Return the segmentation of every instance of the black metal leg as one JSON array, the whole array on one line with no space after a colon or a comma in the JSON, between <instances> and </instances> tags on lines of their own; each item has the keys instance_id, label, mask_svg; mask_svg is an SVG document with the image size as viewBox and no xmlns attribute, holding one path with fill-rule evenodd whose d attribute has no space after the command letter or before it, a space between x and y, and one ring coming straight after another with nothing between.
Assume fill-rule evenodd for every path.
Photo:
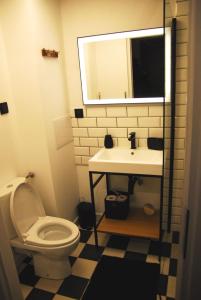
<instances>
[{"instance_id":1,"label":"black metal leg","mask_svg":"<svg viewBox=\"0 0 201 300\"><path fill-rule=\"evenodd\" d=\"M94 189L95 187L100 181L103 177L105 174L106 176L106 185L107 193L111 192L110 191L110 175L114 174L116 173L111 173L97 172L89 171L90 190L91 196L91 201L93 209L94 215L94 220L93 224L94 230L95 244L98 249L98 238L97 229L98 225L96 223L96 211L95 204ZM160 179L160 218L159 223L160 221L159 228L159 260L161 260L162 252L162 243L163 233L162 229L163 213L163 176L153 176L155 177L159 177ZM93 174L101 174L98 179L94 182L93 181ZM118 173L117 174L127 176L131 174L124 174Z\"/></svg>"},{"instance_id":2,"label":"black metal leg","mask_svg":"<svg viewBox=\"0 0 201 300\"><path fill-rule=\"evenodd\" d=\"M91 199L92 204L94 213L94 228L95 244L97 248L98 246L98 238L96 224L96 211L94 197L93 179L93 173L91 172L89 172L90 187Z\"/></svg>"},{"instance_id":3,"label":"black metal leg","mask_svg":"<svg viewBox=\"0 0 201 300\"><path fill-rule=\"evenodd\" d=\"M109 193L110 189L110 178L108 173L106 173L106 185L107 195Z\"/></svg>"},{"instance_id":4,"label":"black metal leg","mask_svg":"<svg viewBox=\"0 0 201 300\"><path fill-rule=\"evenodd\" d=\"M159 242L160 246L159 244L160 249L159 256L159 260L161 260L162 248L162 244L163 232L162 228L163 220L163 176L161 176L160 181L160 235L159 239L160 243Z\"/></svg>"}]
</instances>

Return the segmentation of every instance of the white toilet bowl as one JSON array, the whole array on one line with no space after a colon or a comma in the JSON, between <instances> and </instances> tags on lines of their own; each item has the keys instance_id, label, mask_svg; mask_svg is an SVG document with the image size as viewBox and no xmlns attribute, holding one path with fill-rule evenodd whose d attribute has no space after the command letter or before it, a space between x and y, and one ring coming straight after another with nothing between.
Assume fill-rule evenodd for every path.
<instances>
[{"instance_id":1,"label":"white toilet bowl","mask_svg":"<svg viewBox=\"0 0 201 300\"><path fill-rule=\"evenodd\" d=\"M69 256L72 251L76 248L79 242L80 238L80 233L77 238L70 243L59 246L55 246L45 247L37 245L26 243L22 243L19 238L11 239L11 245L16 248L27 250L30 252L33 257L34 270L36 275L43 278L56 279L63 279L67 277L71 274L71 266L69 260Z\"/></svg>"},{"instance_id":2,"label":"white toilet bowl","mask_svg":"<svg viewBox=\"0 0 201 300\"><path fill-rule=\"evenodd\" d=\"M25 178L19 178L11 184L7 185L11 190L10 197L10 216L15 230L17 234L17 237L11 238L11 245L14 247L30 251L33 256L34 267L36 275L44 278L55 279L63 279L71 274L71 268L68 256L78 245L80 238L80 233L78 227L73 223L65 219L56 217L46 216L42 203L39 196L31 185L26 182ZM2 196L0 192L0 201Z\"/></svg>"}]
</instances>

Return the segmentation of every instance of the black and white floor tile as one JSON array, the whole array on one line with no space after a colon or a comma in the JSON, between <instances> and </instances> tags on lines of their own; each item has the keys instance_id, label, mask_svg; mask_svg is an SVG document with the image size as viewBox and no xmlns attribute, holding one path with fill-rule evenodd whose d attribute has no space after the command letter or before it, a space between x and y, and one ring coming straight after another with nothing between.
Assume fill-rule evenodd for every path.
<instances>
[{"instance_id":1,"label":"black and white floor tile","mask_svg":"<svg viewBox=\"0 0 201 300\"><path fill-rule=\"evenodd\" d=\"M19 275L24 299L29 300L70 300L81 299L83 293L86 288L95 269L102 255L116 256L117 257L141 260L150 263L159 263L158 255L159 253L159 246L157 242L141 239L116 236L103 233L98 233L99 239L99 247L98 252L95 246L94 235L91 231L81 230L81 237L79 245L69 258L72 266L72 275L64 280L52 280L41 278L35 275L31 260L28 257L24 262L26 266ZM177 263L178 256L179 234L177 231L170 234L164 233L162 252L162 256L160 264L161 271L158 292L161 296L160 300L174 300L176 287Z\"/></svg>"}]
</instances>

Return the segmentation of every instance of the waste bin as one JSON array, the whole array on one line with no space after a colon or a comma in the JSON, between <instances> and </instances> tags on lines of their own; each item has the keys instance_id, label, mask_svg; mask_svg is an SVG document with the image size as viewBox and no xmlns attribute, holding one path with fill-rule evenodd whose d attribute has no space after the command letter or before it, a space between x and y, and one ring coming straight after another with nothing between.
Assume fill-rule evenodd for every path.
<instances>
[{"instance_id":1,"label":"waste bin","mask_svg":"<svg viewBox=\"0 0 201 300\"><path fill-rule=\"evenodd\" d=\"M87 202L80 202L77 207L78 211L78 220L81 227L81 228L86 229L91 229L93 225L94 221L94 216L93 207L91 203Z\"/></svg>"}]
</instances>

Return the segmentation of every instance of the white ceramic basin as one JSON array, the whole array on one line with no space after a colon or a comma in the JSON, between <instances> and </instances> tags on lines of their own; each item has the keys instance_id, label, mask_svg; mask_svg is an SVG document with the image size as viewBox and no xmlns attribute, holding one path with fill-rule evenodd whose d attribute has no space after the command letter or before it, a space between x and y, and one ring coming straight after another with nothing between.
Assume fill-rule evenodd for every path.
<instances>
[{"instance_id":1,"label":"white ceramic basin","mask_svg":"<svg viewBox=\"0 0 201 300\"><path fill-rule=\"evenodd\" d=\"M152 150L145 148L130 149L126 148L117 147L109 149L103 148L96 153L89 161L89 171L111 172L120 173L142 174L147 175L162 175L163 155L163 151Z\"/></svg>"}]
</instances>

